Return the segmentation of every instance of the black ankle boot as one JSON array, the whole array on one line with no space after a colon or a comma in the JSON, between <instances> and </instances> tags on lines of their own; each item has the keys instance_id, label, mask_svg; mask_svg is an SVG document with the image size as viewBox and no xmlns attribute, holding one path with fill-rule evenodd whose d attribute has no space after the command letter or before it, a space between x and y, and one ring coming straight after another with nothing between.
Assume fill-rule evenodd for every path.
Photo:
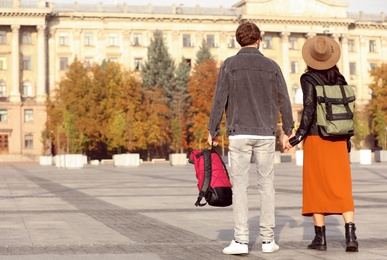
<instances>
[{"instance_id":1,"label":"black ankle boot","mask_svg":"<svg viewBox=\"0 0 387 260\"><path fill-rule=\"evenodd\" d=\"M326 251L327 249L326 243L325 226L320 227L318 226L314 226L315 230L315 237L311 244L309 244L307 248L309 249L313 249L322 251Z\"/></svg>"},{"instance_id":2,"label":"black ankle boot","mask_svg":"<svg viewBox=\"0 0 387 260\"><path fill-rule=\"evenodd\" d=\"M355 234L356 229L355 224L351 222L345 224L345 228L346 246L346 252L358 252L358 245L356 233Z\"/></svg>"}]
</instances>

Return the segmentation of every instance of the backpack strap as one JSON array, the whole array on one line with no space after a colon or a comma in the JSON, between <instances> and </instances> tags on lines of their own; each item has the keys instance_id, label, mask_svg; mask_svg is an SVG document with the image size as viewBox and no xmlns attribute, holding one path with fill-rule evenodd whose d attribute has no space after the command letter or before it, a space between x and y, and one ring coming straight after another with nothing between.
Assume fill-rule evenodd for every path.
<instances>
[{"instance_id":1,"label":"backpack strap","mask_svg":"<svg viewBox=\"0 0 387 260\"><path fill-rule=\"evenodd\" d=\"M208 193L208 189L209 189L212 177L212 169L211 154L211 150L203 150L201 154L203 155L204 163L204 179L203 184L200 190L199 195L195 204L195 206L199 206L201 207L206 205L208 203L200 203L203 197Z\"/></svg>"}]
</instances>

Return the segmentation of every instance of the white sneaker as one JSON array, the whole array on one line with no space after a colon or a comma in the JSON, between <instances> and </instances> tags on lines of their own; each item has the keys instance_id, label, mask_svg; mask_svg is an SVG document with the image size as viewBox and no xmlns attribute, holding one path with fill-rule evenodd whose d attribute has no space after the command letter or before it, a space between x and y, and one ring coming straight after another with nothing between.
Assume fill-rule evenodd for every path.
<instances>
[{"instance_id":1,"label":"white sneaker","mask_svg":"<svg viewBox=\"0 0 387 260\"><path fill-rule=\"evenodd\" d=\"M262 242L262 252L265 253L270 253L275 252L279 250L279 246L276 244L274 240L271 242Z\"/></svg>"},{"instance_id":2,"label":"white sneaker","mask_svg":"<svg viewBox=\"0 0 387 260\"><path fill-rule=\"evenodd\" d=\"M230 245L227 247L223 249L223 253L228 255L239 254L247 254L248 252L248 245L246 244L239 243L234 240L232 240Z\"/></svg>"}]
</instances>

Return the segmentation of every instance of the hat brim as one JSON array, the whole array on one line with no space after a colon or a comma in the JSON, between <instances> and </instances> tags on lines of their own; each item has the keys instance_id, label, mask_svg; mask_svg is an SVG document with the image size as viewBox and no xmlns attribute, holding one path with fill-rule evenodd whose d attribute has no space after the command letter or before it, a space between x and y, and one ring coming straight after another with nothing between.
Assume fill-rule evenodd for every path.
<instances>
[{"instance_id":1,"label":"hat brim","mask_svg":"<svg viewBox=\"0 0 387 260\"><path fill-rule=\"evenodd\" d=\"M334 39L327 37L326 36L326 41L332 46L334 51L333 51L331 56L326 60L325 61L321 61L317 60L313 57L312 56L310 51L312 46L313 46L318 36L317 36L307 40L304 44L302 50L302 55L305 62L308 66L314 69L321 70L325 70L331 68L336 65L339 60L340 60L341 54L341 49L339 45Z\"/></svg>"}]
</instances>

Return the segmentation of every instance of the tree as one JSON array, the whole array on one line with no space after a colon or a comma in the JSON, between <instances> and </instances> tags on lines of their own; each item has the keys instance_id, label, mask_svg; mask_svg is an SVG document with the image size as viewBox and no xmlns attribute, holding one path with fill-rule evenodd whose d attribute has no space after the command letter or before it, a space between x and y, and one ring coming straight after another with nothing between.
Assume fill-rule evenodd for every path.
<instances>
[{"instance_id":1,"label":"tree","mask_svg":"<svg viewBox=\"0 0 387 260\"><path fill-rule=\"evenodd\" d=\"M191 145L192 148L197 149L202 149L202 144L206 142L208 133L207 126L209 119L209 115L210 111L217 79L218 69L215 62L210 60L204 60L199 64L195 65L193 73L188 84L189 89L189 93L192 101L190 110L191 126L189 130L193 137L193 142Z\"/></svg>"},{"instance_id":2,"label":"tree","mask_svg":"<svg viewBox=\"0 0 387 260\"><path fill-rule=\"evenodd\" d=\"M86 98L88 94L88 90L91 86L91 81L82 63L76 59L70 66L65 78L59 83L59 87L56 91L53 100L48 100L47 105L47 109L48 119L47 124L48 132L52 133L52 141L55 145L56 153L70 152L72 153L81 152L84 139L79 128L77 128L79 116L84 114L87 108L82 100Z\"/></svg>"},{"instance_id":3,"label":"tree","mask_svg":"<svg viewBox=\"0 0 387 260\"><path fill-rule=\"evenodd\" d=\"M141 106L139 104L139 111L136 116L136 119L134 123L134 127L135 131L134 135L137 142L137 148L144 149L147 151L147 160L149 161L154 153L167 142L169 141L168 137L167 126L168 123L165 116L169 113L169 109L165 102L165 98L163 90L162 88L154 89L146 88L143 86Z\"/></svg>"},{"instance_id":4,"label":"tree","mask_svg":"<svg viewBox=\"0 0 387 260\"><path fill-rule=\"evenodd\" d=\"M168 52L168 51L163 39L163 34L161 30L156 30L153 34L150 45L148 46L147 59L142 69L141 73L143 84L151 88L152 90L159 87L163 89L168 98L168 101L170 101L173 93L171 89L173 85L175 68L174 61Z\"/></svg>"},{"instance_id":5,"label":"tree","mask_svg":"<svg viewBox=\"0 0 387 260\"><path fill-rule=\"evenodd\" d=\"M203 39L200 48L199 46L199 51L197 52L196 59L196 65L202 64L201 63L205 60L215 61L214 60L214 58L212 56L209 48L206 41Z\"/></svg>"},{"instance_id":6,"label":"tree","mask_svg":"<svg viewBox=\"0 0 387 260\"><path fill-rule=\"evenodd\" d=\"M370 73L373 78L373 82L369 86L372 92L372 98L369 105L367 110L370 116L372 121L371 125L372 127L372 131L377 140L379 145L386 149L387 115L387 64L384 63L377 67Z\"/></svg>"},{"instance_id":7,"label":"tree","mask_svg":"<svg viewBox=\"0 0 387 260\"><path fill-rule=\"evenodd\" d=\"M175 68L174 61L168 52L164 43L162 31L156 30L153 35L150 45L148 47L147 60L144 65L141 72L143 83L142 97L143 103L142 105L144 117L140 120L139 124L142 124L145 134L138 137L142 145L146 145L148 160L150 156L151 149L161 156L165 156L165 151L163 147L167 147L171 139L171 117L169 105L172 103L174 94L174 79Z\"/></svg>"},{"instance_id":8,"label":"tree","mask_svg":"<svg viewBox=\"0 0 387 260\"><path fill-rule=\"evenodd\" d=\"M101 66L94 64L90 69L86 69L82 63L76 60L70 65L65 77L60 83L54 99L47 102L48 128L53 137L57 153L66 151L72 153L86 152L91 155L95 154L104 155L111 153L127 151L136 147L136 143L134 135L135 129L133 120L136 116L138 106L141 101L141 83L129 72L124 71L120 64L112 62L106 62Z\"/></svg>"},{"instance_id":9,"label":"tree","mask_svg":"<svg viewBox=\"0 0 387 260\"><path fill-rule=\"evenodd\" d=\"M183 57L182 60L179 64L175 74L175 79L173 87L173 94L172 100L170 104L171 112L171 119L172 145L177 153L179 149L181 153L186 146L186 129L189 106L190 102L190 98L187 85L189 81L189 76L191 68Z\"/></svg>"},{"instance_id":10,"label":"tree","mask_svg":"<svg viewBox=\"0 0 387 260\"><path fill-rule=\"evenodd\" d=\"M363 111L358 109L354 111L354 136L351 138L355 146L355 149L359 150L361 147L361 143L369 133L369 129L368 125L367 114L362 112Z\"/></svg>"}]
</instances>

